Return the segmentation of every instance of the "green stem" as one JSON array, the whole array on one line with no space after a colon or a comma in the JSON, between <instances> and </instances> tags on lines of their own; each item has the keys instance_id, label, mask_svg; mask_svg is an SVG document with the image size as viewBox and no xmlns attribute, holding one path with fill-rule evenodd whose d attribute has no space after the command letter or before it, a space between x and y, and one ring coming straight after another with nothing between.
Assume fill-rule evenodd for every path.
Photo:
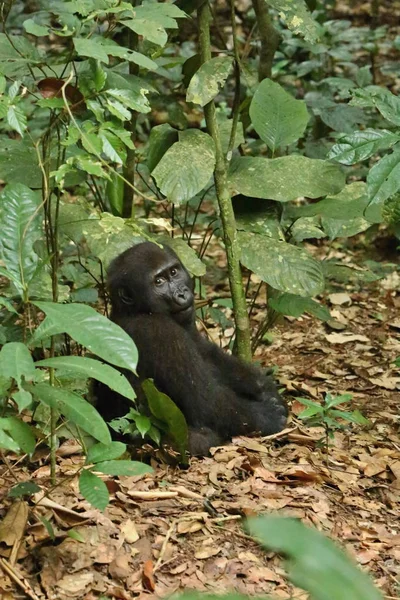
<instances>
[{"instance_id":1,"label":"green stem","mask_svg":"<svg viewBox=\"0 0 400 600\"><path fill-rule=\"evenodd\" d=\"M246 360L251 361L250 328L242 280L242 276L239 257L239 247L237 237L236 223L230 194L228 188L227 168L224 156L216 116L215 105L212 101L204 107L204 111L208 132L212 137L215 145L216 161L214 176L216 191L223 231L224 240L227 257L229 280L232 297L236 329L236 345L239 356ZM199 47L202 64L211 59L210 24L211 16L209 3L205 2L198 9L199 35Z\"/></svg>"},{"instance_id":2,"label":"green stem","mask_svg":"<svg viewBox=\"0 0 400 600\"><path fill-rule=\"evenodd\" d=\"M258 75L259 81L271 77L271 73L274 55L279 45L280 40L280 36L275 29L272 24L271 18L268 9L267 3L263 0L252 0L253 7L256 15L261 44L259 64Z\"/></svg>"}]
</instances>

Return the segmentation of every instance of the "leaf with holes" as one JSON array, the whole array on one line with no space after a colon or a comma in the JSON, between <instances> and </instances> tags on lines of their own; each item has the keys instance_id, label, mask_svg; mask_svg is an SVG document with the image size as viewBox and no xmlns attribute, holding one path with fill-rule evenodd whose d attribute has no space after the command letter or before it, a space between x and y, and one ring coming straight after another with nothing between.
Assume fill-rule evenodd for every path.
<instances>
[{"instance_id":1,"label":"leaf with holes","mask_svg":"<svg viewBox=\"0 0 400 600\"><path fill-rule=\"evenodd\" d=\"M324 290L324 277L320 263L316 260L305 250L282 241L275 240L265 236L247 232L238 232L238 237L241 250L241 261L244 266L252 271L275 289L304 297L317 295Z\"/></svg>"}]
</instances>

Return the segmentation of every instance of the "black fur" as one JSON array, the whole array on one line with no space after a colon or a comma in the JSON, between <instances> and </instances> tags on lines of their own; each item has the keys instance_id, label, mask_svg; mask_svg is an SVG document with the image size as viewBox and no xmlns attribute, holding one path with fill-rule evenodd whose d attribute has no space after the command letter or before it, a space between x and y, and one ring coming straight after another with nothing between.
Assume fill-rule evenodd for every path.
<instances>
[{"instance_id":1,"label":"black fur","mask_svg":"<svg viewBox=\"0 0 400 600\"><path fill-rule=\"evenodd\" d=\"M139 352L138 374L140 379L129 375L131 383L139 397L143 397L139 381L151 377L157 388L168 395L181 408L189 427L189 448L192 454L206 455L210 447L221 443L236 435L257 433L268 435L284 429L287 417L287 409L277 390L275 383L259 369L223 352L220 348L202 337L195 327L193 283L188 273L173 250L167 246L163 249L152 243L146 242L137 245L118 256L110 265L108 279L112 308L111 318L125 330L134 340ZM129 402L102 385L97 390L97 408L106 419L122 416L129 410Z\"/></svg>"}]
</instances>

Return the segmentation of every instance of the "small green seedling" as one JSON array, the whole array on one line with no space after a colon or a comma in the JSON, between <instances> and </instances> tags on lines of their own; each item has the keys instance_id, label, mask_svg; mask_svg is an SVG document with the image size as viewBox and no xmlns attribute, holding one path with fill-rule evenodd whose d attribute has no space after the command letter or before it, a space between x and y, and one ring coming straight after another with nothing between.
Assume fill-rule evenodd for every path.
<instances>
[{"instance_id":1,"label":"small green seedling","mask_svg":"<svg viewBox=\"0 0 400 600\"><path fill-rule=\"evenodd\" d=\"M353 423L360 425L368 425L369 421L363 416L359 410L350 411L340 410L334 407L347 403L352 400L352 394L343 394L336 397L327 392L321 404L311 400L303 398L296 398L299 402L307 407L297 416L301 419L306 421L308 426L317 427L323 427L325 431L325 435L324 444L328 454L329 440L333 438L334 431L346 428L346 424L341 421Z\"/></svg>"}]
</instances>

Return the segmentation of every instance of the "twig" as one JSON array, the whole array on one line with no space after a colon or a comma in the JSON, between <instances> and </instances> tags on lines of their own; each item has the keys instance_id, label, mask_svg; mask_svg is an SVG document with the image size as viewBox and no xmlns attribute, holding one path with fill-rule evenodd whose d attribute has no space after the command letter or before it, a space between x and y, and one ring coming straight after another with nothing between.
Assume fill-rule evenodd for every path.
<instances>
[{"instance_id":1,"label":"twig","mask_svg":"<svg viewBox=\"0 0 400 600\"><path fill-rule=\"evenodd\" d=\"M0 565L5 572L23 591L27 596L33 600L42 600L33 590L30 585L28 581L18 574L15 569L11 567L9 563L4 559L0 557Z\"/></svg>"}]
</instances>

